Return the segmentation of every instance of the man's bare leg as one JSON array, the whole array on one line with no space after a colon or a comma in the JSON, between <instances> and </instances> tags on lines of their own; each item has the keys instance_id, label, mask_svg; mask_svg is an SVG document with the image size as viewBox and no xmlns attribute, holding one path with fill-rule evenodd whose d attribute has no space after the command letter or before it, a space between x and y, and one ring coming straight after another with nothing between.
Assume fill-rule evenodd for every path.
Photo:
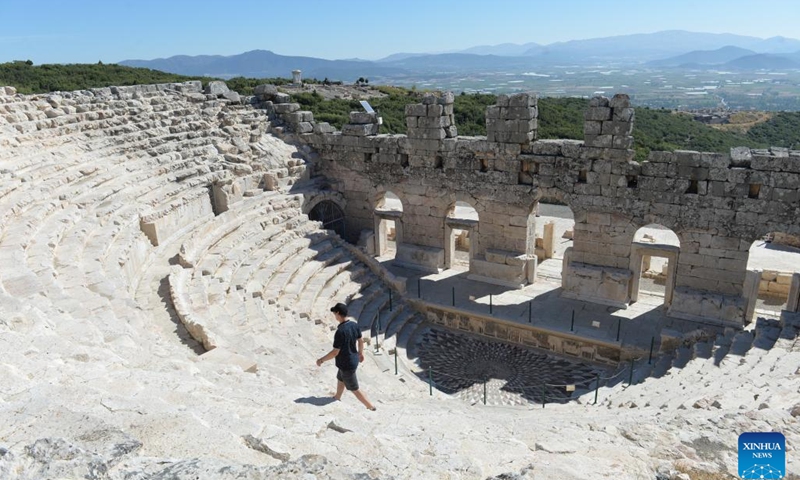
<instances>
[{"instance_id":1,"label":"man's bare leg","mask_svg":"<svg viewBox=\"0 0 800 480\"><path fill-rule=\"evenodd\" d=\"M353 390L352 392L356 397L367 409L371 410L375 410L375 408L368 400L363 393L359 390Z\"/></svg>"},{"instance_id":2,"label":"man's bare leg","mask_svg":"<svg viewBox=\"0 0 800 480\"><path fill-rule=\"evenodd\" d=\"M338 401L339 400L340 400L345 388L345 384L341 381L337 381L337 388L335 396L334 394L334 399Z\"/></svg>"}]
</instances>

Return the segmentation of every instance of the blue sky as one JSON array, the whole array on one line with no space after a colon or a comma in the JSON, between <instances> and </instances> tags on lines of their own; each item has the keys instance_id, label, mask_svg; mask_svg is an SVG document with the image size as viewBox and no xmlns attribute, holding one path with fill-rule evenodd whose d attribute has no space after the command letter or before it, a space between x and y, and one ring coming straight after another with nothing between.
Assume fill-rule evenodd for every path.
<instances>
[{"instance_id":1,"label":"blue sky","mask_svg":"<svg viewBox=\"0 0 800 480\"><path fill-rule=\"evenodd\" d=\"M222 1L186 0L63 0L0 0L0 62L19 59L42 63L115 62L127 59L148 59L183 54L235 54L254 49L265 49L286 55L301 55L328 58L354 58L376 59L397 52L429 52L454 50L485 44L538 42L542 43L674 29L768 37L777 35L800 38L800 0L783 0L533 0L452 1L442 0L391 2L233 0Z\"/></svg>"}]
</instances>

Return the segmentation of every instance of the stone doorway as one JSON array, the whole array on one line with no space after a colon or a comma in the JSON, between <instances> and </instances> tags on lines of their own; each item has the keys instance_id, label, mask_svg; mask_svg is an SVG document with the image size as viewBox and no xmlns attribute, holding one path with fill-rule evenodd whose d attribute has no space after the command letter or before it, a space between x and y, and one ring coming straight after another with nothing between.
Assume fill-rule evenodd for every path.
<instances>
[{"instance_id":1,"label":"stone doorway","mask_svg":"<svg viewBox=\"0 0 800 480\"><path fill-rule=\"evenodd\" d=\"M676 234L665 227L656 224L652 224L641 228L634 234L634 238L631 248L631 255L630 268L633 274L630 296L632 303L642 300L646 297L651 301L662 303L667 308L671 307L675 287L678 258L680 251L680 241Z\"/></svg>"},{"instance_id":2,"label":"stone doorway","mask_svg":"<svg viewBox=\"0 0 800 480\"><path fill-rule=\"evenodd\" d=\"M478 233L479 217L477 212L469 203L458 201L451 206L445 218L445 269L452 269L469 270L472 262L478 241Z\"/></svg>"},{"instance_id":3,"label":"stone doorway","mask_svg":"<svg viewBox=\"0 0 800 480\"><path fill-rule=\"evenodd\" d=\"M374 227L375 255L379 257L389 257L394 258L397 251L397 246L403 241L402 228L402 222L403 206L402 202L398 196L391 192L387 191L378 201L374 212Z\"/></svg>"}]
</instances>

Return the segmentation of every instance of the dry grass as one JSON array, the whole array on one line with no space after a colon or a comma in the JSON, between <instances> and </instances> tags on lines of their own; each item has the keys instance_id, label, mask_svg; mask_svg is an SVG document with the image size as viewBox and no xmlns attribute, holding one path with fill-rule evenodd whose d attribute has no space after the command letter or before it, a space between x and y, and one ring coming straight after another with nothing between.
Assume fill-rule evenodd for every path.
<instances>
[{"instance_id":1,"label":"dry grass","mask_svg":"<svg viewBox=\"0 0 800 480\"><path fill-rule=\"evenodd\" d=\"M730 131L743 134L756 125L767 121L771 119L773 114L769 112L738 112L731 115L728 124L715 125L711 125L712 128L725 131Z\"/></svg>"}]
</instances>

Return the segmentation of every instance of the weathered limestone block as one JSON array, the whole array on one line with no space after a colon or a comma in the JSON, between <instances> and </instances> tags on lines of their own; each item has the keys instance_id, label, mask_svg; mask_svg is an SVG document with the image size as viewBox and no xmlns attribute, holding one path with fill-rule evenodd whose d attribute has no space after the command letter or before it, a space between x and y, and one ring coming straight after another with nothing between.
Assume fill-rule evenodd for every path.
<instances>
[{"instance_id":1,"label":"weathered limestone block","mask_svg":"<svg viewBox=\"0 0 800 480\"><path fill-rule=\"evenodd\" d=\"M263 97L266 99L270 99L274 95L278 94L278 90L276 86L271 84L262 84L255 87L253 91L255 95Z\"/></svg>"},{"instance_id":2,"label":"weathered limestone block","mask_svg":"<svg viewBox=\"0 0 800 480\"><path fill-rule=\"evenodd\" d=\"M427 109L426 105L420 104L410 104L405 106L405 117L423 117L427 115Z\"/></svg>"},{"instance_id":3,"label":"weathered limestone block","mask_svg":"<svg viewBox=\"0 0 800 480\"><path fill-rule=\"evenodd\" d=\"M627 136L632 133L633 125L632 123L628 122L608 121L610 122L603 122L601 130L601 135Z\"/></svg>"},{"instance_id":4,"label":"weathered limestone block","mask_svg":"<svg viewBox=\"0 0 800 480\"><path fill-rule=\"evenodd\" d=\"M230 91L225 82L221 81L211 81L206 85L205 90L205 94L216 95L222 95Z\"/></svg>"},{"instance_id":5,"label":"weathered limestone block","mask_svg":"<svg viewBox=\"0 0 800 480\"><path fill-rule=\"evenodd\" d=\"M238 92L233 91L223 92L222 96L226 99L232 103L237 104L241 103L241 97Z\"/></svg>"},{"instance_id":6,"label":"weathered limestone block","mask_svg":"<svg viewBox=\"0 0 800 480\"><path fill-rule=\"evenodd\" d=\"M617 109L623 109L630 108L631 105L629 96L626 94L615 94L613 98L609 100L608 106L616 110Z\"/></svg>"},{"instance_id":7,"label":"weathered limestone block","mask_svg":"<svg viewBox=\"0 0 800 480\"><path fill-rule=\"evenodd\" d=\"M584 115L584 119L587 121L606 121L611 120L612 116L612 110L607 107L591 107L587 109Z\"/></svg>"},{"instance_id":8,"label":"weathered limestone block","mask_svg":"<svg viewBox=\"0 0 800 480\"><path fill-rule=\"evenodd\" d=\"M167 205L160 210L140 217L140 228L155 247L165 240L195 220L213 217L213 211L207 191L199 190L192 195L188 195Z\"/></svg>"},{"instance_id":9,"label":"weathered limestone block","mask_svg":"<svg viewBox=\"0 0 800 480\"><path fill-rule=\"evenodd\" d=\"M745 324L746 300L740 296L730 296L681 286L676 288L673 297L673 301L669 309L670 316L692 320L714 320L719 322L741 326Z\"/></svg>"},{"instance_id":10,"label":"weathered limestone block","mask_svg":"<svg viewBox=\"0 0 800 480\"><path fill-rule=\"evenodd\" d=\"M536 95L527 93L518 93L508 97L508 107L536 107L538 102L538 98Z\"/></svg>"},{"instance_id":11,"label":"weathered limestone block","mask_svg":"<svg viewBox=\"0 0 800 480\"><path fill-rule=\"evenodd\" d=\"M472 259L470 263L470 270L469 279L515 288L520 288L528 283L527 275L526 262L522 262L512 265L486 260L476 259ZM504 256L503 260L509 257ZM516 257L512 254L511 257Z\"/></svg>"},{"instance_id":12,"label":"weathered limestone block","mask_svg":"<svg viewBox=\"0 0 800 480\"><path fill-rule=\"evenodd\" d=\"M285 114L300 111L301 107L298 103L276 103L273 107L277 114Z\"/></svg>"},{"instance_id":13,"label":"weathered limestone block","mask_svg":"<svg viewBox=\"0 0 800 480\"><path fill-rule=\"evenodd\" d=\"M320 122L314 124L314 133L319 134L330 134L335 132L337 130L333 126L326 122Z\"/></svg>"},{"instance_id":14,"label":"weathered limestone block","mask_svg":"<svg viewBox=\"0 0 800 480\"><path fill-rule=\"evenodd\" d=\"M272 100L276 105L278 104L282 104L289 103L291 99L290 95L285 93L279 92L272 96Z\"/></svg>"},{"instance_id":15,"label":"weathered limestone block","mask_svg":"<svg viewBox=\"0 0 800 480\"><path fill-rule=\"evenodd\" d=\"M291 127L295 133L302 134L306 134L314 132L314 127L312 123L308 122L301 122Z\"/></svg>"},{"instance_id":16,"label":"weathered limestone block","mask_svg":"<svg viewBox=\"0 0 800 480\"><path fill-rule=\"evenodd\" d=\"M623 122L632 123L635 118L635 108L614 108L612 116L612 120L616 122Z\"/></svg>"},{"instance_id":17,"label":"weathered limestone block","mask_svg":"<svg viewBox=\"0 0 800 480\"><path fill-rule=\"evenodd\" d=\"M736 167L749 168L752 160L752 156L751 151L749 147L734 147L730 149L731 166Z\"/></svg>"},{"instance_id":18,"label":"weathered limestone block","mask_svg":"<svg viewBox=\"0 0 800 480\"><path fill-rule=\"evenodd\" d=\"M437 104L427 105L426 110L426 116L431 117L435 117L442 116L444 112L444 108L443 105Z\"/></svg>"},{"instance_id":19,"label":"weathered limestone block","mask_svg":"<svg viewBox=\"0 0 800 480\"><path fill-rule=\"evenodd\" d=\"M397 244L397 251L394 263L400 266L426 272L433 272L437 273L444 268L444 248L429 247L404 243Z\"/></svg>"},{"instance_id":20,"label":"weathered limestone block","mask_svg":"<svg viewBox=\"0 0 800 480\"><path fill-rule=\"evenodd\" d=\"M442 128L409 128L407 132L409 138L415 139L416 138L428 140L443 140L446 136L446 131Z\"/></svg>"},{"instance_id":21,"label":"weathered limestone block","mask_svg":"<svg viewBox=\"0 0 800 480\"><path fill-rule=\"evenodd\" d=\"M592 265L572 261L573 253L570 248L564 257L562 279L563 297L584 300L625 309L630 300L629 289L632 274L630 270Z\"/></svg>"},{"instance_id":22,"label":"weathered limestone block","mask_svg":"<svg viewBox=\"0 0 800 480\"><path fill-rule=\"evenodd\" d=\"M359 112L355 111L349 113L349 124L366 124L377 123L377 113Z\"/></svg>"},{"instance_id":23,"label":"weathered limestone block","mask_svg":"<svg viewBox=\"0 0 800 480\"><path fill-rule=\"evenodd\" d=\"M378 124L345 124L342 128L342 135L349 136L355 136L360 137L378 134Z\"/></svg>"},{"instance_id":24,"label":"weathered limestone block","mask_svg":"<svg viewBox=\"0 0 800 480\"><path fill-rule=\"evenodd\" d=\"M613 142L613 135L587 135L585 138L585 144L587 147L606 148L612 148Z\"/></svg>"}]
</instances>

